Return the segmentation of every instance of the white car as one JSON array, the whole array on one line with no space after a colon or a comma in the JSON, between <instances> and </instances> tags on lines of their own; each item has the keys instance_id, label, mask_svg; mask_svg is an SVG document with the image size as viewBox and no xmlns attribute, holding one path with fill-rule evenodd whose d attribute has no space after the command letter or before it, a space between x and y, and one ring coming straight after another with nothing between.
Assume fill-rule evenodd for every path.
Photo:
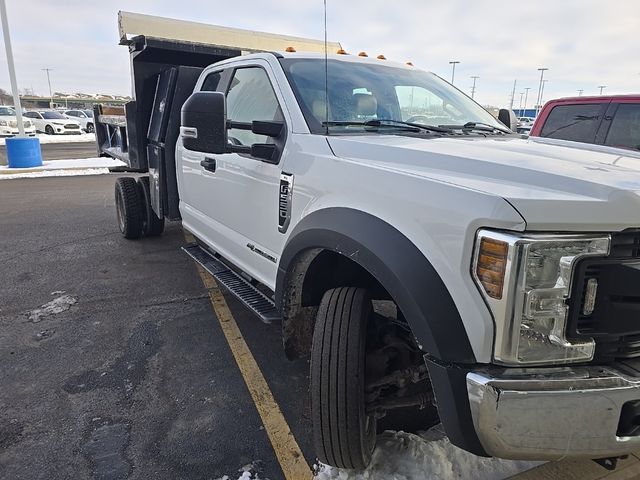
<instances>
[{"instance_id":1,"label":"white car","mask_svg":"<svg viewBox=\"0 0 640 480\"><path fill-rule=\"evenodd\" d=\"M69 119L59 112L51 110L45 110L41 111L33 111L27 112L23 115L34 121L37 132L43 132L50 135L57 134L81 134L82 132L80 123L78 121Z\"/></svg>"},{"instance_id":2,"label":"white car","mask_svg":"<svg viewBox=\"0 0 640 480\"><path fill-rule=\"evenodd\" d=\"M16 113L12 107L4 106L0 106L0 137L11 136L19 135ZM25 134L32 136L34 136L36 132L35 126L32 121L28 119L24 119L24 126Z\"/></svg>"},{"instance_id":3,"label":"white car","mask_svg":"<svg viewBox=\"0 0 640 480\"><path fill-rule=\"evenodd\" d=\"M93 112L88 109L75 109L73 110L68 110L64 111L64 114L67 118L78 121L85 132L90 133L94 132L95 127L94 126Z\"/></svg>"}]
</instances>

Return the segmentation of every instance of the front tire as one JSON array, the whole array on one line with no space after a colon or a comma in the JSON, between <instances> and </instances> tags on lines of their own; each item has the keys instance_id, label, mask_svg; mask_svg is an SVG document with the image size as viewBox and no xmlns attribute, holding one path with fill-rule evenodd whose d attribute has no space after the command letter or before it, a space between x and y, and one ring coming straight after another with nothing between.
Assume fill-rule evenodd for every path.
<instances>
[{"instance_id":1,"label":"front tire","mask_svg":"<svg viewBox=\"0 0 640 480\"><path fill-rule=\"evenodd\" d=\"M116 180L115 189L115 198L117 217L119 228L123 236L128 239L137 239L141 237L143 230L143 211L140 190L134 178L128 177L121 177Z\"/></svg>"},{"instance_id":2,"label":"front tire","mask_svg":"<svg viewBox=\"0 0 640 480\"><path fill-rule=\"evenodd\" d=\"M55 133L51 125L46 125L45 128L45 133L48 135L54 135Z\"/></svg>"},{"instance_id":3,"label":"front tire","mask_svg":"<svg viewBox=\"0 0 640 480\"><path fill-rule=\"evenodd\" d=\"M143 232L145 236L158 236L162 234L164 229L164 218L159 218L154 211L151 205L150 186L149 177L145 176L138 178L138 185L140 190L142 206L141 206L143 213Z\"/></svg>"},{"instance_id":4,"label":"front tire","mask_svg":"<svg viewBox=\"0 0 640 480\"><path fill-rule=\"evenodd\" d=\"M365 413L365 362L367 325L372 312L371 298L365 288L341 287L327 291L320 304L316 318L311 355L311 403L314 445L319 461L336 467L362 470L370 463L376 440L376 418Z\"/></svg>"},{"instance_id":5,"label":"front tire","mask_svg":"<svg viewBox=\"0 0 640 480\"><path fill-rule=\"evenodd\" d=\"M94 131L94 125L92 123L88 123L86 126L86 132L89 133L93 133Z\"/></svg>"}]
</instances>

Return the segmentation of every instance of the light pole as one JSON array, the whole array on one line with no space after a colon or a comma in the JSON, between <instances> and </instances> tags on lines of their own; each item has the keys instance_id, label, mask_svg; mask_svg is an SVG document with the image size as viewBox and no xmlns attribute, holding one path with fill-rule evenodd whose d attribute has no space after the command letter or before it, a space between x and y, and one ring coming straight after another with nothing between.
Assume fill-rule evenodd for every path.
<instances>
[{"instance_id":1,"label":"light pole","mask_svg":"<svg viewBox=\"0 0 640 480\"><path fill-rule=\"evenodd\" d=\"M480 77L476 75L469 77L473 79L473 84L471 90L471 98L474 99L474 97L476 89L476 82Z\"/></svg>"},{"instance_id":2,"label":"light pole","mask_svg":"<svg viewBox=\"0 0 640 480\"><path fill-rule=\"evenodd\" d=\"M597 87L600 89L600 95L604 94L603 93L603 89L607 87L606 85L601 85Z\"/></svg>"},{"instance_id":3,"label":"light pole","mask_svg":"<svg viewBox=\"0 0 640 480\"><path fill-rule=\"evenodd\" d=\"M9 75L14 104L14 108L16 112L17 124L20 138L25 136L21 105L18 90L11 43L5 0L0 0L0 16L6 53Z\"/></svg>"},{"instance_id":4,"label":"light pole","mask_svg":"<svg viewBox=\"0 0 640 480\"><path fill-rule=\"evenodd\" d=\"M523 116L522 111L522 104L524 93L525 92L520 92L519 110L519 117L521 117Z\"/></svg>"},{"instance_id":5,"label":"light pole","mask_svg":"<svg viewBox=\"0 0 640 480\"><path fill-rule=\"evenodd\" d=\"M544 79L542 83L542 87L540 99L540 105L542 105L543 98L544 94L544 92L545 84L549 81L546 79Z\"/></svg>"},{"instance_id":6,"label":"light pole","mask_svg":"<svg viewBox=\"0 0 640 480\"><path fill-rule=\"evenodd\" d=\"M545 67L540 68L536 69L541 72L540 77L539 87L537 100L535 108L536 108L536 117L538 113L541 106L541 100L543 84L543 80L544 72L549 69Z\"/></svg>"},{"instance_id":7,"label":"light pole","mask_svg":"<svg viewBox=\"0 0 640 480\"><path fill-rule=\"evenodd\" d=\"M517 78L515 81L514 79L514 83L511 95L510 106L510 110L513 110L513 108L516 86L517 82Z\"/></svg>"},{"instance_id":8,"label":"light pole","mask_svg":"<svg viewBox=\"0 0 640 480\"><path fill-rule=\"evenodd\" d=\"M53 69L47 68L43 68L42 71L46 71L46 72L48 83L50 98L50 103L49 108L53 108L53 98L51 85L50 78L50 71L54 70Z\"/></svg>"},{"instance_id":9,"label":"light pole","mask_svg":"<svg viewBox=\"0 0 640 480\"><path fill-rule=\"evenodd\" d=\"M451 83L453 86L454 82L455 74L455 70L456 64L462 63L459 61L451 61L448 63L452 65L452 70Z\"/></svg>"},{"instance_id":10,"label":"light pole","mask_svg":"<svg viewBox=\"0 0 640 480\"><path fill-rule=\"evenodd\" d=\"M578 96L582 96L582 94L584 90L583 89L579 89L577 90L578 92Z\"/></svg>"},{"instance_id":11,"label":"light pole","mask_svg":"<svg viewBox=\"0 0 640 480\"><path fill-rule=\"evenodd\" d=\"M525 87L525 96L524 105L524 109L523 109L526 114L527 101L528 99L528 93L531 88L532 87ZM524 116L526 115L522 115L520 116Z\"/></svg>"}]
</instances>

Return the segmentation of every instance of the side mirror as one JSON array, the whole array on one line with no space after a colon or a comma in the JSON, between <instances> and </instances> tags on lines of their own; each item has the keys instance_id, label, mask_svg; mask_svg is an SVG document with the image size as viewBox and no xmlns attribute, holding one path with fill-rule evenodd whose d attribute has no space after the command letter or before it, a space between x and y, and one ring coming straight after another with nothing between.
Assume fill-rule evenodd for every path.
<instances>
[{"instance_id":1,"label":"side mirror","mask_svg":"<svg viewBox=\"0 0 640 480\"><path fill-rule=\"evenodd\" d=\"M186 101L181 110L181 127L180 131L185 149L208 153L219 154L228 152L227 135L226 102L225 95L220 92L194 92Z\"/></svg>"},{"instance_id":2,"label":"side mirror","mask_svg":"<svg viewBox=\"0 0 640 480\"><path fill-rule=\"evenodd\" d=\"M514 113L508 109L499 109L498 120L511 130L516 131L517 127L517 120Z\"/></svg>"}]
</instances>

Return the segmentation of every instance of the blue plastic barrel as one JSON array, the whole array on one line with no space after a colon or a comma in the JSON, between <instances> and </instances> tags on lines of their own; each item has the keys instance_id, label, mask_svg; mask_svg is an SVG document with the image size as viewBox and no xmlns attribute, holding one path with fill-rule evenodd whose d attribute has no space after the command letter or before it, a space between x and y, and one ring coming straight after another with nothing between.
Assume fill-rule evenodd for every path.
<instances>
[{"instance_id":1,"label":"blue plastic barrel","mask_svg":"<svg viewBox=\"0 0 640 480\"><path fill-rule=\"evenodd\" d=\"M15 137L6 139L6 149L8 164L9 168L28 168L42 166L43 164L39 139L35 137Z\"/></svg>"}]
</instances>

